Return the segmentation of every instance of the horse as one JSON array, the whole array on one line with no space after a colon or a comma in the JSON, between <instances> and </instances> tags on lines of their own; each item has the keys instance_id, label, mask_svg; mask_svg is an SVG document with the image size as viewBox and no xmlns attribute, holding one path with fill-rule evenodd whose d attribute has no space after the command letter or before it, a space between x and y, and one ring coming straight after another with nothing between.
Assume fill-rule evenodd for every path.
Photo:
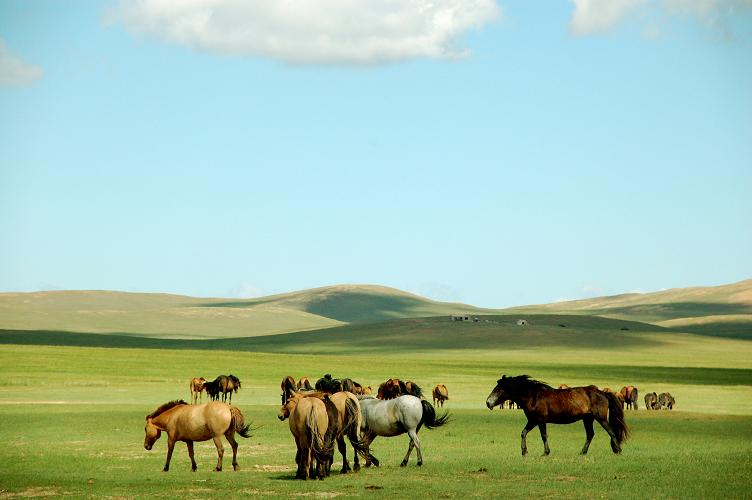
<instances>
[{"instance_id":1,"label":"horse","mask_svg":"<svg viewBox=\"0 0 752 500\"><path fill-rule=\"evenodd\" d=\"M619 392L622 396L622 397L627 409L631 409L638 410L638 389L631 385L628 386L623 386Z\"/></svg>"},{"instance_id":2,"label":"horse","mask_svg":"<svg viewBox=\"0 0 752 500\"><path fill-rule=\"evenodd\" d=\"M343 378L345 379L341 379L341 381L342 391L346 391L354 394L355 392L355 385L352 379L348 378Z\"/></svg>"},{"instance_id":3,"label":"horse","mask_svg":"<svg viewBox=\"0 0 752 500\"><path fill-rule=\"evenodd\" d=\"M653 410L658 409L658 398L657 393L653 392L651 393L647 393L644 398L645 406L647 410Z\"/></svg>"},{"instance_id":4,"label":"horse","mask_svg":"<svg viewBox=\"0 0 752 500\"><path fill-rule=\"evenodd\" d=\"M439 406L443 407L444 402L449 399L448 390L444 384L439 384L434 387L432 393L434 406L436 406L438 401Z\"/></svg>"},{"instance_id":5,"label":"horse","mask_svg":"<svg viewBox=\"0 0 752 500\"><path fill-rule=\"evenodd\" d=\"M325 374L323 378L317 380L315 387L316 390L326 392L333 394L342 391L342 382L338 379L333 379L331 374Z\"/></svg>"},{"instance_id":6,"label":"horse","mask_svg":"<svg viewBox=\"0 0 752 500\"><path fill-rule=\"evenodd\" d=\"M564 383L560 384L559 383L558 389L568 389L571 387L566 384L562 384Z\"/></svg>"},{"instance_id":7,"label":"horse","mask_svg":"<svg viewBox=\"0 0 752 500\"><path fill-rule=\"evenodd\" d=\"M201 399L202 393L204 390L204 384L206 380L203 376L198 378L192 378L189 384L190 391L191 395L191 403L196 404Z\"/></svg>"},{"instance_id":8,"label":"horse","mask_svg":"<svg viewBox=\"0 0 752 500\"><path fill-rule=\"evenodd\" d=\"M371 395L372 393L372 387L370 386L366 386L362 388L362 395Z\"/></svg>"},{"instance_id":9,"label":"horse","mask_svg":"<svg viewBox=\"0 0 752 500\"><path fill-rule=\"evenodd\" d=\"M297 470L295 479L319 478L323 479L326 465L331 459L333 452L333 441L327 444L325 439L328 428L328 416L325 404L321 399L314 397L306 397L299 393L294 393L282 406L278 414L279 420L289 419L289 427L297 446L296 457Z\"/></svg>"},{"instance_id":10,"label":"horse","mask_svg":"<svg viewBox=\"0 0 752 500\"><path fill-rule=\"evenodd\" d=\"M658 408L666 408L672 410L674 405L676 404L676 400L674 398L669 392L663 392L658 397Z\"/></svg>"},{"instance_id":11,"label":"horse","mask_svg":"<svg viewBox=\"0 0 752 500\"><path fill-rule=\"evenodd\" d=\"M300 378L297 384L297 389L299 390L303 389L307 390L311 390L313 389L308 378L304 376Z\"/></svg>"},{"instance_id":12,"label":"horse","mask_svg":"<svg viewBox=\"0 0 752 500\"><path fill-rule=\"evenodd\" d=\"M211 401L215 401L219 400L221 388L220 390L219 378L212 381L208 381L204 382L203 387L207 394L207 395Z\"/></svg>"},{"instance_id":13,"label":"horse","mask_svg":"<svg viewBox=\"0 0 752 500\"><path fill-rule=\"evenodd\" d=\"M188 405L184 400L177 400L162 405L146 417L144 448L151 451L154 443L160 438L162 431L167 432L168 438L168 445L167 456L163 471L168 471L175 443L180 440L186 443L193 471L197 471L197 465L194 458L193 442L213 439L218 453L218 460L215 470L221 472L224 451L221 438L223 434L231 446L233 453L232 465L236 472L239 468L237 461L237 452L238 444L234 437L235 432L245 438L250 438L250 425L246 425L244 416L239 409L224 403L213 402L197 405Z\"/></svg>"},{"instance_id":14,"label":"horse","mask_svg":"<svg viewBox=\"0 0 752 500\"><path fill-rule=\"evenodd\" d=\"M629 435L629 430L624 420L624 412L618 400L613 394L601 391L595 386L578 387L567 389L555 389L545 383L534 380L526 375L508 377L504 374L486 400L486 405L490 410L501 400L510 399L523 409L527 418L527 422L521 434L521 448L523 456L527 454L526 435L538 425L544 445L544 455L549 455L550 451L547 438L546 423L567 424L583 419L586 435L586 441L581 453L586 454L594 434L593 421L596 420L604 428L611 438L611 448L614 453L621 453L621 444Z\"/></svg>"},{"instance_id":15,"label":"horse","mask_svg":"<svg viewBox=\"0 0 752 500\"><path fill-rule=\"evenodd\" d=\"M403 394L402 389L405 385L399 379L391 378L379 385L376 398L386 400L395 398Z\"/></svg>"},{"instance_id":16,"label":"horse","mask_svg":"<svg viewBox=\"0 0 752 500\"><path fill-rule=\"evenodd\" d=\"M412 395L419 398L423 398L423 393L421 388L413 381L405 381L404 387L403 394L407 394Z\"/></svg>"},{"instance_id":17,"label":"horse","mask_svg":"<svg viewBox=\"0 0 752 500\"><path fill-rule=\"evenodd\" d=\"M229 393L229 401L231 405L232 393L236 393L241 387L241 382L235 375L229 374L231 375L220 375L213 381L204 383L207 393L213 401L219 400L221 396L222 402L227 402Z\"/></svg>"},{"instance_id":18,"label":"horse","mask_svg":"<svg viewBox=\"0 0 752 500\"><path fill-rule=\"evenodd\" d=\"M360 444L361 409L358 398L350 392L341 391L327 397L337 408L339 420L337 424L339 431L334 434L338 449L343 459L342 474L353 470L357 472L360 468L358 456L360 453L365 459L365 454ZM327 393L316 391L295 391L295 384L284 378L283 383L282 403L284 405L290 399L294 397L315 397L324 400ZM347 436L354 451L354 466L352 470L347 460L344 436Z\"/></svg>"},{"instance_id":19,"label":"horse","mask_svg":"<svg viewBox=\"0 0 752 500\"><path fill-rule=\"evenodd\" d=\"M282 400L282 404L285 404L287 400L287 388L290 387L292 388L292 392L295 392L296 385L295 381L293 377L288 375L288 376L282 379L281 385L281 389L282 393L281 396ZM296 389L300 389L300 384L298 384Z\"/></svg>"},{"instance_id":20,"label":"horse","mask_svg":"<svg viewBox=\"0 0 752 500\"><path fill-rule=\"evenodd\" d=\"M392 437L407 433L410 438L408 450L401 464L402 467L406 466L413 448L417 449L418 460L417 465L421 466L423 462L419 439L417 434L422 424L431 429L443 426L449 422L449 414L445 413L437 418L434 407L426 401L411 395L404 395L388 400L383 400L369 396L359 396L363 416L361 428L363 437L361 443L364 449L366 457L366 468L372 464L378 466L379 462L370 452L370 445L377 436Z\"/></svg>"}]
</instances>

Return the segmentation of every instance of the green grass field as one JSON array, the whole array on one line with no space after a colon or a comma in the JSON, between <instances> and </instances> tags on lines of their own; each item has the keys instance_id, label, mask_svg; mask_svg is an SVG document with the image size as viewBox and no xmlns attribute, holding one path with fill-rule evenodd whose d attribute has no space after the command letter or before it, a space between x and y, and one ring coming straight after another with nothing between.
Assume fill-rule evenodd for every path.
<instances>
[{"instance_id":1,"label":"green grass field","mask_svg":"<svg viewBox=\"0 0 752 500\"><path fill-rule=\"evenodd\" d=\"M752 333L746 321L749 281L725 287L662 292L646 296L625 296L583 303L500 312L473 310L478 322L451 322L445 314L459 305L436 303L390 289L337 287L251 300L198 299L166 295L71 292L56 294L4 294L0 299L0 457L0 499L63 496L78 498L173 498L339 496L410 498L487 496L594 498L671 497L675 498L748 497L752 452ZM286 376L318 378L326 372L374 386L391 376L418 382L428 395L437 382L449 386L452 423L438 430L421 430L425 466L398 467L408 445L407 437L377 438L373 450L383 466L315 482L293 481L295 447L286 423L277 420L281 379ZM604 431L598 428L588 457L578 455L585 438L582 423L548 427L552 456L541 458L542 444L536 430L527 437L531 456L521 458L519 436L526 419L520 410L486 410L484 402L500 375L528 374L551 384L621 386L632 383L640 389L640 410L626 414L633 434L619 457L612 454ZM150 453L143 449L144 416L166 401L189 397L188 379L232 373L241 379L243 387L233 400L254 424L253 437L240 443L240 471L232 472L227 455L224 473L211 472L217 456L211 443L197 445L198 473L192 473L184 444L177 445L170 472L162 474L166 447L164 437ZM645 412L641 395L670 391L678 401L675 411ZM530 324L517 326L520 317Z\"/></svg>"}]
</instances>

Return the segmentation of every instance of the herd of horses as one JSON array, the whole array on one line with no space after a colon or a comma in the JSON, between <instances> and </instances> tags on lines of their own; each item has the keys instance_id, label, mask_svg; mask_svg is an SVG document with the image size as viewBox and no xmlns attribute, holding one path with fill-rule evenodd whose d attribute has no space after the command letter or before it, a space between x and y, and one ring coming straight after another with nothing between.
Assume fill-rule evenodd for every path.
<instances>
[{"instance_id":1,"label":"herd of horses","mask_svg":"<svg viewBox=\"0 0 752 500\"><path fill-rule=\"evenodd\" d=\"M450 422L449 412L437 415L435 406L442 406L449 398L447 387L439 383L432 391L433 405L424 399L422 389L414 382L391 378L380 384L374 397L371 386L364 386L348 378L336 379L327 373L312 385L306 376L296 380L291 376L285 377L280 384L281 402L278 419L287 421L296 446L296 479L322 479L329 475L334 461L335 445L342 457L341 473L359 470L361 457L366 467L380 465L369 449L376 437L390 437L407 434L409 438L408 449L400 466L406 466L414 448L417 454L417 466L423 465L423 458L418 431L424 426L432 430ZM583 421L586 438L581 454L586 454L595 433L593 425L596 421L609 435L612 452L619 453L630 432L625 420L625 408L637 410L638 388L626 385L618 392L596 386L570 387L563 384L556 388L525 375L505 376L499 379L486 400L489 410L508 402L523 410L528 420L521 433L521 455L527 454L526 436L535 426L539 428L545 455L550 453L547 434L547 423L566 424ZM164 471L168 471L174 446L177 441L186 442L193 472L197 469L193 451L193 442L213 439L218 452L217 472L222 470L223 447L221 437L225 436L233 451L233 469L238 469L236 433L245 438L250 437L250 427L239 409L224 401L240 388L240 380L232 375L222 375L208 383L203 377L190 380L191 404L177 400L162 405L146 417L144 448L150 450L163 431L168 434L168 450ZM646 409L674 408L675 400L669 393L657 394L653 392L645 396ZM346 439L353 450L353 469L348 462ZM213 402L199 404L204 390Z\"/></svg>"}]
</instances>

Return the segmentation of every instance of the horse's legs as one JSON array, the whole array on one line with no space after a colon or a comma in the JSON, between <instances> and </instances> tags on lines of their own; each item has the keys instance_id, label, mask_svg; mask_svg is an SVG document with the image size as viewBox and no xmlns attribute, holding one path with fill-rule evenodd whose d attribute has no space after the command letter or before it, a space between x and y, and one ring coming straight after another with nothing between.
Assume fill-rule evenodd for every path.
<instances>
[{"instance_id":1,"label":"horse's legs","mask_svg":"<svg viewBox=\"0 0 752 500\"><path fill-rule=\"evenodd\" d=\"M168 449L167 453L166 462L164 466L163 471L166 472L169 470L169 466L174 448L175 444L175 440L171 437L168 437Z\"/></svg>"},{"instance_id":2,"label":"horse's legs","mask_svg":"<svg viewBox=\"0 0 752 500\"><path fill-rule=\"evenodd\" d=\"M345 441L344 436L340 436L337 440L337 446L339 451L342 456L343 461L343 465L340 473L345 474L351 470L346 456L346 445Z\"/></svg>"},{"instance_id":3,"label":"horse's legs","mask_svg":"<svg viewBox=\"0 0 752 500\"><path fill-rule=\"evenodd\" d=\"M417 430L409 430L408 434L410 438L410 441L407 453L401 464L402 467L406 466L408 462L411 453L414 447L417 449L418 461L417 463L420 467L422 464L422 455L420 447L420 441L417 434Z\"/></svg>"},{"instance_id":4,"label":"horse's legs","mask_svg":"<svg viewBox=\"0 0 752 500\"><path fill-rule=\"evenodd\" d=\"M215 471L221 471L222 467L223 453L224 453L222 441L220 436L214 436L213 440L217 449L218 457L218 462Z\"/></svg>"},{"instance_id":5,"label":"horse's legs","mask_svg":"<svg viewBox=\"0 0 752 500\"><path fill-rule=\"evenodd\" d=\"M613 430L608 422L605 417L603 418L596 418L599 423L609 435L612 441L610 441L612 450L615 453L621 453L621 448L617 441L616 436Z\"/></svg>"},{"instance_id":6,"label":"horse's legs","mask_svg":"<svg viewBox=\"0 0 752 500\"><path fill-rule=\"evenodd\" d=\"M370 453L370 446L376 437L376 434L370 431L366 431L362 437L362 443L365 450L367 456L365 466L369 468L372 464L378 467L379 463L378 459Z\"/></svg>"},{"instance_id":7,"label":"horse's legs","mask_svg":"<svg viewBox=\"0 0 752 500\"><path fill-rule=\"evenodd\" d=\"M542 440L543 440L544 446L544 456L546 456L550 454L550 449L548 444L547 435L547 429L545 421L538 424L538 425Z\"/></svg>"},{"instance_id":8,"label":"horse's legs","mask_svg":"<svg viewBox=\"0 0 752 500\"><path fill-rule=\"evenodd\" d=\"M188 451L192 466L192 470L194 473L197 469L197 465L194 458L194 450L193 441L187 441L186 443Z\"/></svg>"},{"instance_id":9,"label":"horse's legs","mask_svg":"<svg viewBox=\"0 0 752 500\"><path fill-rule=\"evenodd\" d=\"M530 430L536 427L537 423L528 420L528 421L525 427L522 431L521 436L521 450L523 456L527 454L526 436Z\"/></svg>"},{"instance_id":10,"label":"horse's legs","mask_svg":"<svg viewBox=\"0 0 752 500\"><path fill-rule=\"evenodd\" d=\"M593 427L593 416L588 416L583 419L583 421L586 433L586 441L583 448L581 452L583 455L587 454L590 445L595 433Z\"/></svg>"},{"instance_id":11,"label":"horse's legs","mask_svg":"<svg viewBox=\"0 0 752 500\"><path fill-rule=\"evenodd\" d=\"M226 438L230 444L233 452L233 456L232 463L234 472L235 471L239 470L239 466L237 462L237 453L238 445L237 441L234 437L234 430L230 429L225 435Z\"/></svg>"}]
</instances>

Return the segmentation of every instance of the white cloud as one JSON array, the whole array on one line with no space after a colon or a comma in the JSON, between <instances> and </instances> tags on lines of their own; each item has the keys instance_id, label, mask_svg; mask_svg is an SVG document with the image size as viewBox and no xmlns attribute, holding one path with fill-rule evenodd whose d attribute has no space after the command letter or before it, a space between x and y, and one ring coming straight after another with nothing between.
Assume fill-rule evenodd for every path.
<instances>
[{"instance_id":1,"label":"white cloud","mask_svg":"<svg viewBox=\"0 0 752 500\"><path fill-rule=\"evenodd\" d=\"M569 0L576 5L570 23L570 32L576 36L581 36L609 31L632 10L648 0Z\"/></svg>"},{"instance_id":2,"label":"white cloud","mask_svg":"<svg viewBox=\"0 0 752 500\"><path fill-rule=\"evenodd\" d=\"M9 51L4 41L0 38L0 86L18 86L29 85L41 77L43 73L42 69L37 66L27 64Z\"/></svg>"},{"instance_id":3,"label":"white cloud","mask_svg":"<svg viewBox=\"0 0 752 500\"><path fill-rule=\"evenodd\" d=\"M752 9L752 0L570 0L574 5L574 9L570 23L570 32L576 36L583 36L607 32L611 30L628 16L642 7L653 9L653 14L659 13L665 16L675 16L692 17L707 25L715 27L723 31L727 30L725 19L742 12ZM660 32L660 28L655 24L649 24L646 30L646 36L653 37Z\"/></svg>"},{"instance_id":4,"label":"white cloud","mask_svg":"<svg viewBox=\"0 0 752 500\"><path fill-rule=\"evenodd\" d=\"M502 11L494 0L180 0L121 0L117 6L109 10L106 16L107 22L123 24L131 33L150 35L195 49L225 54L245 55L276 59L291 63L314 64L375 64L420 58L455 58L467 55L468 51L458 46L459 38L470 29L481 27L498 17Z\"/></svg>"}]
</instances>

